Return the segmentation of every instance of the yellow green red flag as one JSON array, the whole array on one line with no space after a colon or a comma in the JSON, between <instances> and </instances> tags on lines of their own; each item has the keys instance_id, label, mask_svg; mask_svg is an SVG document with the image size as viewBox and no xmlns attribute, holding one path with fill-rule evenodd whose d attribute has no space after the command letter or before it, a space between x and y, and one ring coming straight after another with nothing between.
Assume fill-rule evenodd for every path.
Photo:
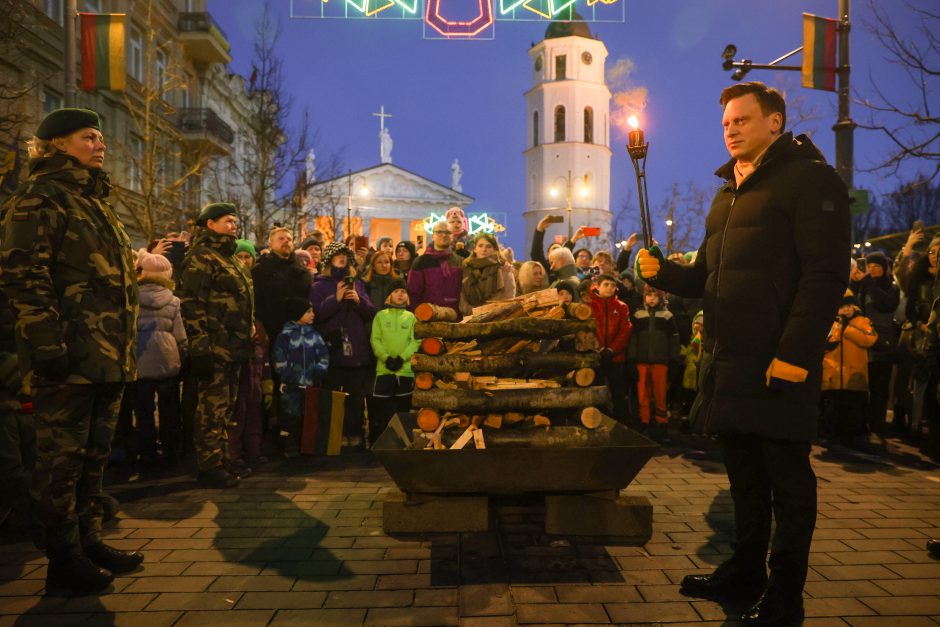
<instances>
[{"instance_id":1,"label":"yellow green red flag","mask_svg":"<svg viewBox=\"0 0 940 627\"><path fill-rule=\"evenodd\" d=\"M824 18L803 12L802 86L807 88L836 91L836 58L838 21L830 18Z\"/></svg>"},{"instance_id":2,"label":"yellow green red flag","mask_svg":"<svg viewBox=\"0 0 940 627\"><path fill-rule=\"evenodd\" d=\"M125 86L125 54L124 50L125 34L125 14L102 14L80 13L81 25L81 47L82 75L81 88L85 90L123 90Z\"/></svg>"}]
</instances>

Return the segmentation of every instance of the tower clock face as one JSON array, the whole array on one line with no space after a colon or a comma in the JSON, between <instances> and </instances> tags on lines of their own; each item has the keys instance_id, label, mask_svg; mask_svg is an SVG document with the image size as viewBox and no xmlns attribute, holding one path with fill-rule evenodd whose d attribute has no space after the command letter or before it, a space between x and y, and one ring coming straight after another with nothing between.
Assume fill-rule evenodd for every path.
<instances>
[{"instance_id":1,"label":"tower clock face","mask_svg":"<svg viewBox=\"0 0 940 627\"><path fill-rule=\"evenodd\" d=\"M537 57L534 63L534 67L535 71L541 71L542 69L543 62L541 57Z\"/></svg>"},{"instance_id":2,"label":"tower clock face","mask_svg":"<svg viewBox=\"0 0 940 627\"><path fill-rule=\"evenodd\" d=\"M582 53L581 57L582 61L585 65L589 65L591 64L593 59L591 53L586 51Z\"/></svg>"}]
</instances>

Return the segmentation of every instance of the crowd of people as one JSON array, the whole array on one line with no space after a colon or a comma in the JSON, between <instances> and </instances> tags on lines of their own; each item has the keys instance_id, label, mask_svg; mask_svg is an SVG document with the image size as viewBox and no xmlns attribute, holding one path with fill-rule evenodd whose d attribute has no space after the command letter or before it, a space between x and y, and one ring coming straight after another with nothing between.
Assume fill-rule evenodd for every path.
<instances>
[{"instance_id":1,"label":"crowd of people","mask_svg":"<svg viewBox=\"0 0 940 627\"><path fill-rule=\"evenodd\" d=\"M9 480L4 487L9 510L31 511L28 521L50 558L47 587L74 592L100 591L116 574L137 568L143 555L110 547L101 541L101 524L111 506L100 479L109 460L145 471L175 470L188 457L205 487L232 489L274 455L290 458L300 454L305 426L318 406L310 402L311 389L344 393L342 433L330 434L347 447L371 447L396 412L409 411L415 381L410 361L416 350L414 308L423 303L452 308L462 318L481 305L555 287L562 301L588 303L595 318L600 380L611 390L610 416L664 443L690 429L700 385L714 385L719 399L724 384L765 386L712 363L705 328L709 294L699 251L652 258L646 249L634 259L638 238L632 234L616 255L592 245L583 226L568 240L545 245L545 230L560 218L548 215L536 227L528 260L520 260L491 233L470 234L463 210L453 207L431 228L429 245L420 251L414 242L351 236L339 242L316 230L297 245L290 230L276 225L265 243L239 239L239 214L234 203L211 203L202 209L191 232L173 232L135 252L106 199L110 185L102 168L105 148L98 117L92 110L65 109L46 116L32 141L29 178L4 207L0 255L0 400L4 409L0 453ZM920 253L926 230L917 226L895 259L877 251L851 261L850 281L828 335L817 391L822 390L817 422L823 441L882 450L888 433L919 438L926 453L940 460L940 361L938 261L940 234ZM753 310L734 319L742 336L781 333L780 308L793 298L792 269L778 263L781 281L760 279L761 291L738 294ZM806 371L775 359L767 370L767 388L806 380ZM801 300L792 306L811 310L813 303Z\"/></svg>"}]
</instances>

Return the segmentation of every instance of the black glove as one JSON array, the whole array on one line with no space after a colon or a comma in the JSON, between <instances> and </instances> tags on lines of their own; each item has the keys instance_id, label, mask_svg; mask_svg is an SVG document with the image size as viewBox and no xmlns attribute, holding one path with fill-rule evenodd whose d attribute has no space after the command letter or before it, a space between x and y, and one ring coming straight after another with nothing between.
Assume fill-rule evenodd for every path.
<instances>
[{"instance_id":1,"label":"black glove","mask_svg":"<svg viewBox=\"0 0 940 627\"><path fill-rule=\"evenodd\" d=\"M190 363L192 372L197 379L208 379L212 377L214 372L214 367L212 355L199 355L190 357Z\"/></svg>"},{"instance_id":2,"label":"black glove","mask_svg":"<svg viewBox=\"0 0 940 627\"><path fill-rule=\"evenodd\" d=\"M32 364L33 372L42 379L49 381L62 381L69 375L69 362L68 355L61 355L54 358L36 361Z\"/></svg>"},{"instance_id":3,"label":"black glove","mask_svg":"<svg viewBox=\"0 0 940 627\"><path fill-rule=\"evenodd\" d=\"M388 370L392 372L396 372L402 368L404 364L404 360L400 357L396 356L386 358L385 365Z\"/></svg>"},{"instance_id":4,"label":"black glove","mask_svg":"<svg viewBox=\"0 0 940 627\"><path fill-rule=\"evenodd\" d=\"M610 366L613 362L614 354L612 350L608 348L605 348L600 351L601 364L605 367Z\"/></svg>"}]
</instances>

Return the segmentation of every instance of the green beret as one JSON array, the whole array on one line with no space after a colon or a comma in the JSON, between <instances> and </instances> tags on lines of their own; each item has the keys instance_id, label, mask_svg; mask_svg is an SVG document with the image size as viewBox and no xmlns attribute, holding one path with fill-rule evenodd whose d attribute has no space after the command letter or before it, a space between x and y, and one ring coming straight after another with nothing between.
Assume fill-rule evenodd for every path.
<instances>
[{"instance_id":1,"label":"green beret","mask_svg":"<svg viewBox=\"0 0 940 627\"><path fill-rule=\"evenodd\" d=\"M38 138L44 140L50 140L56 137L63 137L84 128L92 128L100 131L100 120L98 114L93 110L77 108L63 108L49 113L41 122L36 132Z\"/></svg>"},{"instance_id":2,"label":"green beret","mask_svg":"<svg viewBox=\"0 0 940 627\"><path fill-rule=\"evenodd\" d=\"M237 215L237 209L235 205L231 203L219 202L206 205L196 220L196 226L206 226L209 220L217 220L226 215Z\"/></svg>"},{"instance_id":3,"label":"green beret","mask_svg":"<svg viewBox=\"0 0 940 627\"><path fill-rule=\"evenodd\" d=\"M253 258L257 258L257 252L252 242L248 240L242 239L238 239L236 242L235 256L240 252L248 252Z\"/></svg>"}]
</instances>

